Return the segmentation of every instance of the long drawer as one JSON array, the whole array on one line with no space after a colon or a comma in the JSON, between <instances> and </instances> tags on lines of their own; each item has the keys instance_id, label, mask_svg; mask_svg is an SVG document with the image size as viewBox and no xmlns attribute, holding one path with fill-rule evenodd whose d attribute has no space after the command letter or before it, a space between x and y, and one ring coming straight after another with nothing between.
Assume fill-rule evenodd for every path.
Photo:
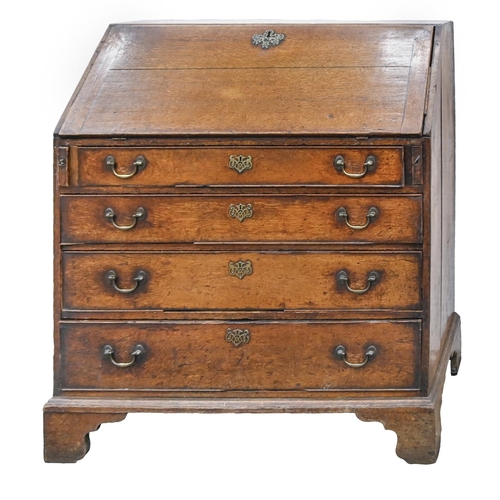
<instances>
[{"instance_id":1,"label":"long drawer","mask_svg":"<svg viewBox=\"0 0 500 500\"><path fill-rule=\"evenodd\" d=\"M210 186L321 185L343 186L356 185L401 186L403 182L403 149L399 147L329 148L302 148L298 147L276 148L139 148L124 147L106 148L79 147L77 154L77 168L72 171L72 183L84 186Z\"/></svg>"},{"instance_id":2,"label":"long drawer","mask_svg":"<svg viewBox=\"0 0 500 500\"><path fill-rule=\"evenodd\" d=\"M421 252L380 253L362 252L281 252L277 251L233 252L101 252L73 252L63 253L63 310L224 310L349 309L421 309Z\"/></svg>"},{"instance_id":3,"label":"long drawer","mask_svg":"<svg viewBox=\"0 0 500 500\"><path fill-rule=\"evenodd\" d=\"M402 389L418 387L420 347L420 321L372 321L367 323L359 322L293 323L155 323L143 324L90 323L61 325L61 384L63 389L192 390L308 390L363 389Z\"/></svg>"},{"instance_id":4,"label":"long drawer","mask_svg":"<svg viewBox=\"0 0 500 500\"><path fill-rule=\"evenodd\" d=\"M62 196L61 201L61 238L63 243L113 243L224 242L302 242L420 243L422 238L421 205L421 196L247 196Z\"/></svg>"}]
</instances>

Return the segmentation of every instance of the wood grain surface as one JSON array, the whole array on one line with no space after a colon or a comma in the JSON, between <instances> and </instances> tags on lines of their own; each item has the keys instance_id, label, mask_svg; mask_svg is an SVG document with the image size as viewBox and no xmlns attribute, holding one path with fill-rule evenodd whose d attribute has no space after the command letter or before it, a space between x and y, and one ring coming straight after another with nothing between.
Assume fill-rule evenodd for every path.
<instances>
[{"instance_id":1,"label":"wood grain surface","mask_svg":"<svg viewBox=\"0 0 500 500\"><path fill-rule=\"evenodd\" d=\"M420 252L401 253L311 252L270 252L239 252L179 253L157 252L146 253L124 252L65 252L63 260L63 310L134 310L138 309L183 310L251 309L274 310L301 309L421 309L420 264ZM358 295L349 291L338 279L338 273L343 270L349 274L351 288L365 289L370 271L377 271L380 278L365 294ZM106 277L109 269L117 273L117 283L120 288L131 288L134 284L134 278L142 270L147 276L134 293L123 294L116 291ZM251 262L252 273L241 278L229 274L229 262Z\"/></svg>"},{"instance_id":2,"label":"wood grain surface","mask_svg":"<svg viewBox=\"0 0 500 500\"><path fill-rule=\"evenodd\" d=\"M114 413L106 414L101 412L95 413L69 413L44 411L44 458L45 462L54 463L74 463L84 457L89 450L90 446L89 432L98 430L101 424L109 422L117 422L121 421L126 417L126 413Z\"/></svg>"},{"instance_id":3,"label":"wood grain surface","mask_svg":"<svg viewBox=\"0 0 500 500\"><path fill-rule=\"evenodd\" d=\"M213 26L151 26L117 25L110 29L93 64L57 132L61 136L88 135L115 135L242 134L416 134L422 131L427 76L432 44L433 26L355 25L337 25L301 26L279 25L286 37L282 44L266 50L252 44L252 36L273 28L265 25Z\"/></svg>"},{"instance_id":4,"label":"wood grain surface","mask_svg":"<svg viewBox=\"0 0 500 500\"><path fill-rule=\"evenodd\" d=\"M62 388L113 389L243 390L364 389L410 388L418 385L418 361L420 349L420 322L282 323L198 323L162 323L149 324L64 324L61 331L62 373ZM361 368L351 368L335 357L334 350L340 344L346 348L348 362L363 363L367 346L374 345L377 350L376 356ZM114 348L116 362L129 362L135 346L140 343L146 350L131 367L117 368L103 353L103 347L108 344ZM236 347L226 339L227 328L249 330L249 342Z\"/></svg>"},{"instance_id":5,"label":"wood grain surface","mask_svg":"<svg viewBox=\"0 0 500 500\"><path fill-rule=\"evenodd\" d=\"M334 186L365 185L400 186L403 182L403 151L401 147L366 147L362 148L346 147L268 147L252 148L234 145L226 148L177 148L117 147L103 148L77 147L77 160L72 167L73 184L83 186L121 186L125 187L146 186L215 186L304 185L329 185ZM140 155L146 157L147 166L128 179L119 179L106 165L106 159L110 154L116 159L116 171L120 174L130 173L134 162ZM334 160L339 155L343 156L347 173L361 174L364 169L364 164L369 156L375 156L376 167L361 178L351 178L334 168ZM229 157L239 155L252 158L252 168L239 173L229 167Z\"/></svg>"},{"instance_id":6,"label":"wood grain surface","mask_svg":"<svg viewBox=\"0 0 500 500\"><path fill-rule=\"evenodd\" d=\"M384 243L420 243L422 234L420 196L262 196L257 195L207 196L86 196L65 196L61 198L61 233L62 243L156 243L204 242L359 242L367 244ZM105 215L106 209L113 208L115 224L126 227L134 223L133 215L141 206L145 210L146 216L138 221L133 229L125 230L117 229ZM338 210L343 207L348 215L347 220L351 225L363 226L369 220L369 225L363 229L348 228L345 217L340 217ZM372 207L377 210L377 216L372 219L366 217ZM241 204L243 209L241 223L235 212Z\"/></svg>"}]
</instances>

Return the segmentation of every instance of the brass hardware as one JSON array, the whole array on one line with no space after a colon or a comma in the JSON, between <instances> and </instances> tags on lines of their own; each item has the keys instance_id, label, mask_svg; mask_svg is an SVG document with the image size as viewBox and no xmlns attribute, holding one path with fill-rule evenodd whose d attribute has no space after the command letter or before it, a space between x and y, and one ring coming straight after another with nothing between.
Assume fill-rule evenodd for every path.
<instances>
[{"instance_id":1,"label":"brass hardware","mask_svg":"<svg viewBox=\"0 0 500 500\"><path fill-rule=\"evenodd\" d=\"M228 271L231 276L234 276L241 280L247 275L251 275L253 272L252 264L250 260L245 261L239 260L241 261L234 262L230 261L228 267Z\"/></svg>"},{"instance_id":2,"label":"brass hardware","mask_svg":"<svg viewBox=\"0 0 500 500\"><path fill-rule=\"evenodd\" d=\"M262 45L262 49L267 49L271 46L276 46L280 44L286 37L286 35L282 34L275 33L273 29L269 29L262 34L257 34L252 36L252 45Z\"/></svg>"},{"instance_id":3,"label":"brass hardware","mask_svg":"<svg viewBox=\"0 0 500 500\"><path fill-rule=\"evenodd\" d=\"M146 213L145 208L139 207L131 217L133 218L133 223L129 225L118 225L115 220L115 214L113 208L106 208L104 215L113 225L116 228L120 230L125 231L132 229L136 226L138 221L146 219Z\"/></svg>"},{"instance_id":4,"label":"brass hardware","mask_svg":"<svg viewBox=\"0 0 500 500\"><path fill-rule=\"evenodd\" d=\"M359 363L352 363L348 361L346 357L347 355L347 351L345 347L339 344L334 350L336 357L344 361L344 363L350 367L355 368L360 368L366 365L370 359L374 359L377 353L376 347L372 345L368 346L365 352L365 358L363 362Z\"/></svg>"},{"instance_id":5,"label":"brass hardware","mask_svg":"<svg viewBox=\"0 0 500 500\"><path fill-rule=\"evenodd\" d=\"M340 171L347 176L351 178L355 178L355 179L364 177L369 171L374 171L376 168L376 157L372 155L368 155L364 163L364 168L363 172L359 173L350 173L345 170L345 161L343 155L337 155L334 161L334 165L337 170Z\"/></svg>"},{"instance_id":6,"label":"brass hardware","mask_svg":"<svg viewBox=\"0 0 500 500\"><path fill-rule=\"evenodd\" d=\"M234 155L229 155L229 168L236 170L240 174L244 172L245 170L249 170L253 168L252 156Z\"/></svg>"},{"instance_id":7,"label":"brass hardware","mask_svg":"<svg viewBox=\"0 0 500 500\"><path fill-rule=\"evenodd\" d=\"M343 207L340 207L336 212L338 218L344 221L348 227L352 229L357 230L365 229L370 223L373 220L377 217L379 213L376 207L371 207L368 211L366 216L366 220L365 224L361 225L353 225L349 223L347 210Z\"/></svg>"},{"instance_id":8,"label":"brass hardware","mask_svg":"<svg viewBox=\"0 0 500 500\"><path fill-rule=\"evenodd\" d=\"M69 170L68 165L69 161L69 147L65 146L61 146L54 149L56 161L57 166L59 167L57 170L57 182L59 186L68 187L69 185Z\"/></svg>"},{"instance_id":9,"label":"brass hardware","mask_svg":"<svg viewBox=\"0 0 500 500\"><path fill-rule=\"evenodd\" d=\"M371 271L368 275L367 280L367 286L363 289L354 289L350 287L349 283L349 279L348 275L346 271L340 271L338 274L338 279L340 283L345 285L350 292L360 295L366 293L370 288L372 284L376 282L379 278L379 274L375 271Z\"/></svg>"},{"instance_id":10,"label":"brass hardware","mask_svg":"<svg viewBox=\"0 0 500 500\"><path fill-rule=\"evenodd\" d=\"M117 273L113 270L109 270L106 275L106 277L115 290L123 294L128 294L134 292L138 287L140 283L144 281L146 277L146 274L143 270L139 271L134 279L135 283L133 287L128 289L119 288L116 282L117 278Z\"/></svg>"},{"instance_id":11,"label":"brass hardware","mask_svg":"<svg viewBox=\"0 0 500 500\"><path fill-rule=\"evenodd\" d=\"M250 340L250 333L248 329L243 330L239 329L233 329L228 328L225 336L225 340L232 343L236 347L238 347L249 342Z\"/></svg>"},{"instance_id":12,"label":"brass hardware","mask_svg":"<svg viewBox=\"0 0 500 500\"><path fill-rule=\"evenodd\" d=\"M103 349L103 354L109 357L110 361L117 367L121 368L125 368L129 367L134 364L139 356L145 354L145 350L143 346L138 343L131 354L132 360L128 362L117 362L114 357L114 351L113 347L109 345L105 345Z\"/></svg>"},{"instance_id":13,"label":"brass hardware","mask_svg":"<svg viewBox=\"0 0 500 500\"><path fill-rule=\"evenodd\" d=\"M132 177L138 173L138 172L146 167L147 161L144 156L140 155L135 160L132 165L132 169L129 173L123 174L118 173L116 169L116 162L115 158L111 155L106 157L105 162L106 167L110 169L117 178L124 179L128 179Z\"/></svg>"},{"instance_id":14,"label":"brass hardware","mask_svg":"<svg viewBox=\"0 0 500 500\"><path fill-rule=\"evenodd\" d=\"M235 218L241 223L244 219L253 217L253 209L252 204L245 205L240 203L236 205L232 204L231 203L228 211L228 215L232 218Z\"/></svg>"}]
</instances>

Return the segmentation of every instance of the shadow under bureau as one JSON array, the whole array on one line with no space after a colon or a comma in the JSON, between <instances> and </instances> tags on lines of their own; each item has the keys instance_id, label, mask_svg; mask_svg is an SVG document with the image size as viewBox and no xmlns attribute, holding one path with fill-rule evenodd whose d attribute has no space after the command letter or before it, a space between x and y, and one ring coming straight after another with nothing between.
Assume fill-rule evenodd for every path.
<instances>
[{"instance_id":1,"label":"shadow under bureau","mask_svg":"<svg viewBox=\"0 0 500 500\"><path fill-rule=\"evenodd\" d=\"M397 455L411 463L432 463L437 459L440 441L440 405L447 364L456 375L460 362L460 320L454 309L454 120L453 33L451 24L137 24L110 25L55 131L55 394L44 407L45 461L74 463L88 452L88 434L104 422L120 421L130 412L354 412L361 420L378 420L398 434Z\"/></svg>"}]
</instances>

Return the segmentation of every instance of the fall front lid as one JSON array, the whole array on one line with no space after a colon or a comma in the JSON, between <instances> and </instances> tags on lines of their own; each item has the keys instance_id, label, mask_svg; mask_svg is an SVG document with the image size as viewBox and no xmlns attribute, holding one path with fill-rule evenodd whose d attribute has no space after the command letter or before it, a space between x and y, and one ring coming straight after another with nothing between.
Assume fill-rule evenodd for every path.
<instances>
[{"instance_id":1,"label":"fall front lid","mask_svg":"<svg viewBox=\"0 0 500 500\"><path fill-rule=\"evenodd\" d=\"M358 25L354 24L238 25L120 24L110 26L56 130L60 136L223 135L283 134L378 135L421 134L422 130L433 33L433 25Z\"/></svg>"}]
</instances>

